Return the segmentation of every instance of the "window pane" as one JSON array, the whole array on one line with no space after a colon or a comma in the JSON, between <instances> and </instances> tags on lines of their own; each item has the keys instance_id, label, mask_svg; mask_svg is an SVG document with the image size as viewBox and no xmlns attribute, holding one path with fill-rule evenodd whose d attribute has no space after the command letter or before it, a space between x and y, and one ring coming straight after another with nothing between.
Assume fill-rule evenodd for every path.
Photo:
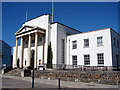
<instances>
[{"instance_id":1,"label":"window pane","mask_svg":"<svg viewBox=\"0 0 120 90\"><path fill-rule=\"evenodd\" d=\"M104 54L102 53L98 54L97 53L98 64L104 64Z\"/></svg>"},{"instance_id":2,"label":"window pane","mask_svg":"<svg viewBox=\"0 0 120 90\"><path fill-rule=\"evenodd\" d=\"M84 39L84 47L88 47L89 45L89 39Z\"/></svg>"},{"instance_id":3,"label":"window pane","mask_svg":"<svg viewBox=\"0 0 120 90\"><path fill-rule=\"evenodd\" d=\"M73 47L73 49L77 49L77 41L72 41Z\"/></svg>"},{"instance_id":4,"label":"window pane","mask_svg":"<svg viewBox=\"0 0 120 90\"><path fill-rule=\"evenodd\" d=\"M72 61L73 63L71 64L76 65L77 65L77 56L72 56Z\"/></svg>"},{"instance_id":5,"label":"window pane","mask_svg":"<svg viewBox=\"0 0 120 90\"><path fill-rule=\"evenodd\" d=\"M84 55L84 65L90 65L90 55L88 54L89 55Z\"/></svg>"},{"instance_id":6,"label":"window pane","mask_svg":"<svg viewBox=\"0 0 120 90\"><path fill-rule=\"evenodd\" d=\"M102 36L101 37L97 37L97 46L102 46L103 45L103 41Z\"/></svg>"}]
</instances>

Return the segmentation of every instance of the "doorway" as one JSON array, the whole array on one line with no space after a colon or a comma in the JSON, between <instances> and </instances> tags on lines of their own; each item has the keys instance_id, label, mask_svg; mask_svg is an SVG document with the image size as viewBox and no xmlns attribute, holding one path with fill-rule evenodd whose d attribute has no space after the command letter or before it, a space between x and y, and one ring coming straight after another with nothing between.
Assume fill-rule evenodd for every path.
<instances>
[{"instance_id":1,"label":"doorway","mask_svg":"<svg viewBox=\"0 0 120 90\"><path fill-rule=\"evenodd\" d=\"M19 68L20 67L19 62L20 64L20 59L18 57L17 62L17 68Z\"/></svg>"},{"instance_id":2,"label":"doorway","mask_svg":"<svg viewBox=\"0 0 120 90\"><path fill-rule=\"evenodd\" d=\"M32 50L31 51L31 64L30 65L33 70L34 67L34 52L36 51Z\"/></svg>"}]
</instances>

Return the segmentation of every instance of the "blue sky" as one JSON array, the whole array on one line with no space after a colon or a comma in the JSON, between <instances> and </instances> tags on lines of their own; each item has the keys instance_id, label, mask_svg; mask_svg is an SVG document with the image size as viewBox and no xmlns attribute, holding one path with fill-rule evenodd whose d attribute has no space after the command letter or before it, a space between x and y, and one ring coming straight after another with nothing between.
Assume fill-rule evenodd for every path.
<instances>
[{"instance_id":1,"label":"blue sky","mask_svg":"<svg viewBox=\"0 0 120 90\"><path fill-rule=\"evenodd\" d=\"M86 3L80 2L55 2L54 5L54 22L59 22L76 29L83 32L91 31L110 27L114 29L114 30L118 32L118 3L116 2L96 2L98 3L92 2L84 2ZM31 2L33 3L28 2L24 3L26 2L8 2L10 3L5 2L3 3L2 4L2 39L12 47L15 46L15 37L14 33L20 28L25 21L26 15L26 10L28 13L28 20L34 18L43 14L51 14L51 3L49 2Z\"/></svg>"}]
</instances>

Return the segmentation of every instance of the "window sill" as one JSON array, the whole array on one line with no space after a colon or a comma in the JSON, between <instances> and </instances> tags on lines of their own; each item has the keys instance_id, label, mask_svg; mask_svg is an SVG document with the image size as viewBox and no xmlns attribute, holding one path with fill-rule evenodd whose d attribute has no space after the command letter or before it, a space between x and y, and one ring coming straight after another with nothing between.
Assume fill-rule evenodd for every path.
<instances>
[{"instance_id":1,"label":"window sill","mask_svg":"<svg viewBox=\"0 0 120 90\"><path fill-rule=\"evenodd\" d=\"M83 65L86 66L90 66L90 64L88 65Z\"/></svg>"},{"instance_id":2,"label":"window sill","mask_svg":"<svg viewBox=\"0 0 120 90\"><path fill-rule=\"evenodd\" d=\"M89 48L89 46L85 46L82 48Z\"/></svg>"},{"instance_id":3,"label":"window sill","mask_svg":"<svg viewBox=\"0 0 120 90\"><path fill-rule=\"evenodd\" d=\"M104 67L104 64L100 64L96 65L99 66Z\"/></svg>"},{"instance_id":4,"label":"window sill","mask_svg":"<svg viewBox=\"0 0 120 90\"><path fill-rule=\"evenodd\" d=\"M77 48L73 49L71 50L76 50Z\"/></svg>"},{"instance_id":5,"label":"window sill","mask_svg":"<svg viewBox=\"0 0 120 90\"><path fill-rule=\"evenodd\" d=\"M97 47L102 47L104 45L97 45Z\"/></svg>"}]
</instances>

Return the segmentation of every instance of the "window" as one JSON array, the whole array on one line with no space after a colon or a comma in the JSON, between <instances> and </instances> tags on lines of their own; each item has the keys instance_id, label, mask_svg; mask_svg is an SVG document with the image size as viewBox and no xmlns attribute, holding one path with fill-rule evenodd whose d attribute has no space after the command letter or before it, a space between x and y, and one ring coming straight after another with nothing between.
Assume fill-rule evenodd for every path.
<instances>
[{"instance_id":1,"label":"window","mask_svg":"<svg viewBox=\"0 0 120 90\"><path fill-rule=\"evenodd\" d=\"M62 45L61 44L62 48L62 53L61 51L62 55L62 64L64 64L65 60L64 61L65 55L65 39L62 39L61 43Z\"/></svg>"},{"instance_id":2,"label":"window","mask_svg":"<svg viewBox=\"0 0 120 90\"><path fill-rule=\"evenodd\" d=\"M25 44L28 44L28 41L26 41Z\"/></svg>"},{"instance_id":3,"label":"window","mask_svg":"<svg viewBox=\"0 0 120 90\"><path fill-rule=\"evenodd\" d=\"M32 43L35 43L35 40L32 40Z\"/></svg>"},{"instance_id":4,"label":"window","mask_svg":"<svg viewBox=\"0 0 120 90\"><path fill-rule=\"evenodd\" d=\"M102 37L97 37L97 46L102 46L103 44L103 37L101 36Z\"/></svg>"},{"instance_id":5,"label":"window","mask_svg":"<svg viewBox=\"0 0 120 90\"><path fill-rule=\"evenodd\" d=\"M42 37L38 40L41 41L42 41Z\"/></svg>"},{"instance_id":6,"label":"window","mask_svg":"<svg viewBox=\"0 0 120 90\"><path fill-rule=\"evenodd\" d=\"M104 64L104 54L102 53L98 53L100 54L97 54L98 65Z\"/></svg>"},{"instance_id":7,"label":"window","mask_svg":"<svg viewBox=\"0 0 120 90\"><path fill-rule=\"evenodd\" d=\"M84 55L84 65L90 65L90 55L88 54L89 55Z\"/></svg>"},{"instance_id":8,"label":"window","mask_svg":"<svg viewBox=\"0 0 120 90\"><path fill-rule=\"evenodd\" d=\"M117 46L119 49L119 40L117 40Z\"/></svg>"},{"instance_id":9,"label":"window","mask_svg":"<svg viewBox=\"0 0 120 90\"><path fill-rule=\"evenodd\" d=\"M73 49L77 49L77 41L72 41L73 45Z\"/></svg>"},{"instance_id":10,"label":"window","mask_svg":"<svg viewBox=\"0 0 120 90\"><path fill-rule=\"evenodd\" d=\"M89 39L84 39L84 47L89 47Z\"/></svg>"},{"instance_id":11,"label":"window","mask_svg":"<svg viewBox=\"0 0 120 90\"><path fill-rule=\"evenodd\" d=\"M72 56L72 62L73 66L77 66L77 56Z\"/></svg>"},{"instance_id":12,"label":"window","mask_svg":"<svg viewBox=\"0 0 120 90\"><path fill-rule=\"evenodd\" d=\"M114 45L116 48L116 39L114 37Z\"/></svg>"}]
</instances>

